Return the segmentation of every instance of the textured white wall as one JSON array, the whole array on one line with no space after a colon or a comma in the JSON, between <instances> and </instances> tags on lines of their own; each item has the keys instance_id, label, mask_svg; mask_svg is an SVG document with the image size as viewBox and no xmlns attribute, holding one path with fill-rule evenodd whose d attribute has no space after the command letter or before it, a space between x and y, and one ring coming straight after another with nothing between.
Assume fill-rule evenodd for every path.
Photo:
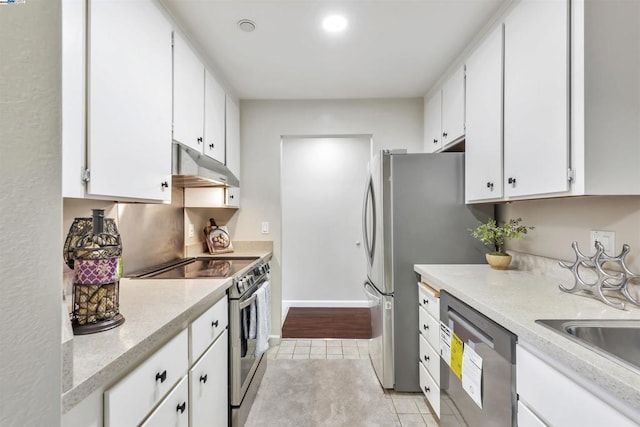
<instances>
[{"instance_id":1,"label":"textured white wall","mask_svg":"<svg viewBox=\"0 0 640 427\"><path fill-rule=\"evenodd\" d=\"M584 253L589 253L590 230L604 230L616 232L616 255L620 251L624 243L630 244L631 251L627 261L633 272L640 272L640 196L609 196L607 197L589 197L523 201L498 206L498 218L503 220L522 217L525 224L537 227L523 241L507 241L507 248L542 256L573 261L575 257L570 243L575 240Z\"/></svg>"},{"instance_id":2,"label":"textured white wall","mask_svg":"<svg viewBox=\"0 0 640 427\"><path fill-rule=\"evenodd\" d=\"M241 101L241 154L242 158L241 187L241 207L237 217L235 240L272 240L274 245L274 255L272 263L272 322L274 334L280 334L281 314L281 260L280 145L282 136L314 136L366 134L372 134L374 151L384 148L406 148L410 152L422 151L423 129L423 98L413 99L355 100L265 101ZM270 234L262 235L260 226L262 221L270 221Z\"/></svg>"},{"instance_id":3,"label":"textured white wall","mask_svg":"<svg viewBox=\"0 0 640 427\"><path fill-rule=\"evenodd\" d=\"M29 0L23 5L0 6L0 186L2 193L0 200L0 258L2 269L2 288L0 298L0 426L60 426L61 356L61 321L60 316L62 265L61 132L61 0Z\"/></svg>"}]
</instances>

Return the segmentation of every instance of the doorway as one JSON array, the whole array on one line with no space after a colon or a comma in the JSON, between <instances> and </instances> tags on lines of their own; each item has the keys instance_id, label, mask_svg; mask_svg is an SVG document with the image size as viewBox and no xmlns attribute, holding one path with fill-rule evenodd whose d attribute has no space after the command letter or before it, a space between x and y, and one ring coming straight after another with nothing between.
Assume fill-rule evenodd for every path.
<instances>
[{"instance_id":1,"label":"doorway","mask_svg":"<svg viewBox=\"0 0 640 427\"><path fill-rule=\"evenodd\" d=\"M361 285L366 275L366 261L362 244L362 207L368 164L371 157L372 143L371 135L311 137L282 137L281 187L282 191L282 274L283 322L290 307L301 308L357 308L367 310L367 303Z\"/></svg>"}]
</instances>

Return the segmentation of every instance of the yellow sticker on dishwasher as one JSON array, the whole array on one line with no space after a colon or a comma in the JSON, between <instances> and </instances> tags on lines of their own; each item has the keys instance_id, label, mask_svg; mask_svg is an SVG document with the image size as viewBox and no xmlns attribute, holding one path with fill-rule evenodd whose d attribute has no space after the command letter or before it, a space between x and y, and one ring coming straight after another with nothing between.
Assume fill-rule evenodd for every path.
<instances>
[{"instance_id":1,"label":"yellow sticker on dishwasher","mask_svg":"<svg viewBox=\"0 0 640 427\"><path fill-rule=\"evenodd\" d=\"M463 341L453 332L451 343L451 364L450 362L451 369L460 380L462 377L462 371L463 349Z\"/></svg>"}]
</instances>

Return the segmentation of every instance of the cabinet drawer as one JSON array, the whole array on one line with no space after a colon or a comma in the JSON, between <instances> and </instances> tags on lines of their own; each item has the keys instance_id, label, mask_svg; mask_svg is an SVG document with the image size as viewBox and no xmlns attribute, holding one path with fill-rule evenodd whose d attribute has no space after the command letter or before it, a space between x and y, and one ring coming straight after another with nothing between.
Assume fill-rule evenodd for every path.
<instances>
[{"instance_id":1,"label":"cabinet drawer","mask_svg":"<svg viewBox=\"0 0 640 427\"><path fill-rule=\"evenodd\" d=\"M176 337L142 363L133 371L104 393L105 427L116 427L139 424L149 412L187 372L188 366L188 341L187 331L183 330Z\"/></svg>"},{"instance_id":2,"label":"cabinet drawer","mask_svg":"<svg viewBox=\"0 0 640 427\"><path fill-rule=\"evenodd\" d=\"M439 352L439 321L437 321L424 310L421 308L419 308L419 332L422 336L426 338L427 342Z\"/></svg>"},{"instance_id":3,"label":"cabinet drawer","mask_svg":"<svg viewBox=\"0 0 640 427\"><path fill-rule=\"evenodd\" d=\"M422 363L438 385L440 384L440 358L438 352L427 342L425 338L421 335L419 340L420 352L420 362Z\"/></svg>"},{"instance_id":4,"label":"cabinet drawer","mask_svg":"<svg viewBox=\"0 0 640 427\"><path fill-rule=\"evenodd\" d=\"M175 427L188 427L190 406L188 390L188 381L186 375L173 390L164 400L141 425L141 427L164 427L168 426Z\"/></svg>"},{"instance_id":5,"label":"cabinet drawer","mask_svg":"<svg viewBox=\"0 0 640 427\"><path fill-rule=\"evenodd\" d=\"M419 305L423 308L432 316L436 319L439 319L440 315L439 304L439 296L436 295L434 291L426 287L422 284L419 284L418 288L419 290Z\"/></svg>"},{"instance_id":6,"label":"cabinet drawer","mask_svg":"<svg viewBox=\"0 0 640 427\"><path fill-rule=\"evenodd\" d=\"M191 420L190 427L197 427L204 426L211 427L226 427L228 423L228 393L227 389L228 379L228 352L227 348L228 342L228 331L224 331L193 368L189 371L189 376L191 403L190 414Z\"/></svg>"},{"instance_id":7,"label":"cabinet drawer","mask_svg":"<svg viewBox=\"0 0 640 427\"><path fill-rule=\"evenodd\" d=\"M517 415L518 423L518 427L547 427L529 408L520 402L518 402L518 410Z\"/></svg>"},{"instance_id":8,"label":"cabinet drawer","mask_svg":"<svg viewBox=\"0 0 640 427\"><path fill-rule=\"evenodd\" d=\"M435 412L438 418L440 418L440 392L439 385L435 381L429 374L423 365L419 363L420 379L420 388L423 393L429 402L429 403Z\"/></svg>"},{"instance_id":9,"label":"cabinet drawer","mask_svg":"<svg viewBox=\"0 0 640 427\"><path fill-rule=\"evenodd\" d=\"M199 317L189 326L190 338L190 351L189 353L191 365L198 359L223 330L224 331L228 323L228 304L227 297L225 296Z\"/></svg>"}]
</instances>

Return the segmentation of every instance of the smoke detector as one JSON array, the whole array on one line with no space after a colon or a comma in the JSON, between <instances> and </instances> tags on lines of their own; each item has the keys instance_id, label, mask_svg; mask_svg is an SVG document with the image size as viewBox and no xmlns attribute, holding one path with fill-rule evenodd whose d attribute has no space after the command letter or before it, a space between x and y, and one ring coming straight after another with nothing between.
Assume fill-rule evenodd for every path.
<instances>
[{"instance_id":1,"label":"smoke detector","mask_svg":"<svg viewBox=\"0 0 640 427\"><path fill-rule=\"evenodd\" d=\"M254 21L247 19L243 19L239 21L238 20L237 26L244 32L252 32L256 29L256 25Z\"/></svg>"}]
</instances>

